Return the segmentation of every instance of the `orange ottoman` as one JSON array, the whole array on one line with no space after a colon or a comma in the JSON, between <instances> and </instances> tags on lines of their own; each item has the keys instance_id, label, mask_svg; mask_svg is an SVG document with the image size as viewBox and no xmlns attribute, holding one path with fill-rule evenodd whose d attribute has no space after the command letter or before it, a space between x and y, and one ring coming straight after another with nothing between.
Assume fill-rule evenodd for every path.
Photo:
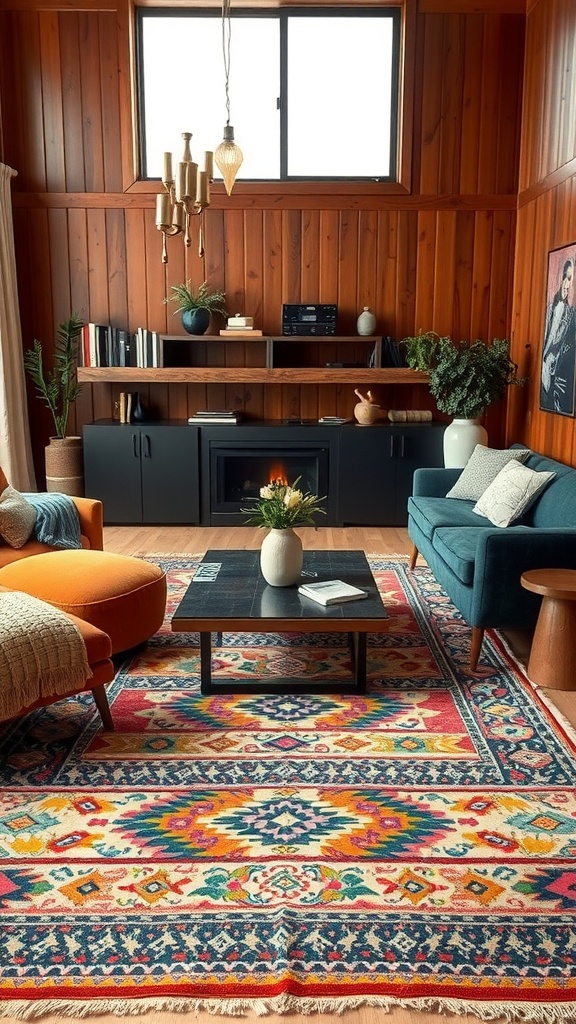
<instances>
[{"instance_id":1,"label":"orange ottoman","mask_svg":"<svg viewBox=\"0 0 576 1024\"><path fill-rule=\"evenodd\" d=\"M158 567L142 559L95 550L74 549L48 552L24 558L0 568L0 585L26 592L90 623L109 635L112 642L112 653L116 654L136 646L149 639L161 626L165 612L167 587L165 573Z\"/></svg>"}]
</instances>

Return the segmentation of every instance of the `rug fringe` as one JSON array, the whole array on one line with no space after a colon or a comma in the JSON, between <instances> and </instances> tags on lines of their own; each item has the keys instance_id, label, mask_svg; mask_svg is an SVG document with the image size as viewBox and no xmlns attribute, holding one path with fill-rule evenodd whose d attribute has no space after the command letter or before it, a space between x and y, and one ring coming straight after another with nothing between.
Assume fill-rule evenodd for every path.
<instances>
[{"instance_id":1,"label":"rug fringe","mask_svg":"<svg viewBox=\"0 0 576 1024\"><path fill-rule=\"evenodd\" d=\"M379 996L344 996L340 998L304 997L283 994L269 999L230 999L226 1000L165 998L72 1000L11 1001L0 1003L1 1016L24 1021L33 1021L52 1014L79 1019L105 1014L120 1016L133 1016L156 1012L187 1013L205 1011L215 1016L240 1017L250 1014L263 1017L271 1013L281 1014L298 1013L304 1015L323 1013L340 1015L351 1009L371 1006L389 1014L395 1007L459 1015L472 1014L484 1022L503 1021L514 1024L576 1024L576 1002L556 1003L522 1003L511 1001L481 1001L431 997L412 999Z\"/></svg>"}]
</instances>

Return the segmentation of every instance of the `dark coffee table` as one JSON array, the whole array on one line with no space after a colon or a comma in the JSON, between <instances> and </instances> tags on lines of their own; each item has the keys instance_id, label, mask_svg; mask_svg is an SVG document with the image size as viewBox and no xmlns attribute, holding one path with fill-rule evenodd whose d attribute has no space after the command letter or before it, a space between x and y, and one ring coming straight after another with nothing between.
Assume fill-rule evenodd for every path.
<instances>
[{"instance_id":1,"label":"dark coffee table","mask_svg":"<svg viewBox=\"0 0 576 1024\"><path fill-rule=\"evenodd\" d=\"M291 587L270 587L261 575L259 566L260 550L208 550L205 555L172 618L172 632L200 632L201 694L206 695L220 693L364 692L366 688L367 633L386 631L386 611L363 551L305 551L301 582L340 579L369 592L366 599L324 607L298 594L298 584ZM222 631L264 633L316 632L348 634L353 669L350 682L320 683L310 680L277 679L273 682L221 683L212 678L212 632L221 635Z\"/></svg>"}]
</instances>

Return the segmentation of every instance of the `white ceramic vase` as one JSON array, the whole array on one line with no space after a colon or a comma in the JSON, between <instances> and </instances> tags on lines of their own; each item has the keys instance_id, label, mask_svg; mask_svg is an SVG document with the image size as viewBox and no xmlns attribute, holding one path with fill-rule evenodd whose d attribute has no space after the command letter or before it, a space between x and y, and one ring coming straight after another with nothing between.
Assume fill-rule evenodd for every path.
<instances>
[{"instance_id":1,"label":"white ceramic vase","mask_svg":"<svg viewBox=\"0 0 576 1024\"><path fill-rule=\"evenodd\" d=\"M357 319L357 328L359 336L373 336L376 326L376 318L369 308L365 306Z\"/></svg>"},{"instance_id":2,"label":"white ceramic vase","mask_svg":"<svg viewBox=\"0 0 576 1024\"><path fill-rule=\"evenodd\" d=\"M271 529L264 539L262 544L260 558L260 566L262 574L269 585L280 587L293 585L299 580L302 570L303 558L302 543L300 538L291 527L284 529Z\"/></svg>"},{"instance_id":3,"label":"white ceramic vase","mask_svg":"<svg viewBox=\"0 0 576 1024\"><path fill-rule=\"evenodd\" d=\"M479 419L454 418L452 422L445 428L443 439L444 467L460 468L464 467L477 444L486 445L488 435L486 430L481 424Z\"/></svg>"}]
</instances>

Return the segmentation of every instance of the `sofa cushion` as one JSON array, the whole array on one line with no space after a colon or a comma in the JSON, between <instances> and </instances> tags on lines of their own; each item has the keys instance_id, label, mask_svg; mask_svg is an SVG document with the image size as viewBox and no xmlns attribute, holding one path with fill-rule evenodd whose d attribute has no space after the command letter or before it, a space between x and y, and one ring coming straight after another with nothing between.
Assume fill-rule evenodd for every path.
<instances>
[{"instance_id":1,"label":"sofa cushion","mask_svg":"<svg viewBox=\"0 0 576 1024\"><path fill-rule=\"evenodd\" d=\"M544 489L522 519L522 523L528 525L540 528L563 527L576 528L576 470L572 467L540 455L533 452L525 464L530 468L538 472L553 472L557 475L550 486Z\"/></svg>"},{"instance_id":2,"label":"sofa cushion","mask_svg":"<svg viewBox=\"0 0 576 1024\"><path fill-rule=\"evenodd\" d=\"M490 522L499 527L506 527L520 518L535 500L540 493L555 477L555 472L537 472L513 460L502 468L497 476L487 488L474 507L475 512L488 518Z\"/></svg>"},{"instance_id":3,"label":"sofa cushion","mask_svg":"<svg viewBox=\"0 0 576 1024\"><path fill-rule=\"evenodd\" d=\"M473 526L477 528L487 526L486 520L474 513L472 503L465 501L455 501L449 498L427 497L412 497L408 500L408 512L421 531L429 539L439 527L466 527Z\"/></svg>"},{"instance_id":4,"label":"sofa cushion","mask_svg":"<svg viewBox=\"0 0 576 1024\"><path fill-rule=\"evenodd\" d=\"M466 585L472 586L474 577L474 567L478 538L483 527L460 527L441 527L435 531L432 541L434 548L456 576Z\"/></svg>"},{"instance_id":5,"label":"sofa cushion","mask_svg":"<svg viewBox=\"0 0 576 1024\"><path fill-rule=\"evenodd\" d=\"M496 477L504 465L512 460L524 462L531 453L529 449L492 449L477 443L458 479L446 496L452 498L477 501L488 486Z\"/></svg>"},{"instance_id":6,"label":"sofa cushion","mask_svg":"<svg viewBox=\"0 0 576 1024\"><path fill-rule=\"evenodd\" d=\"M36 511L28 501L17 491L8 484L0 495L0 536L12 548L19 549L26 543L32 534L36 520Z\"/></svg>"}]
</instances>

